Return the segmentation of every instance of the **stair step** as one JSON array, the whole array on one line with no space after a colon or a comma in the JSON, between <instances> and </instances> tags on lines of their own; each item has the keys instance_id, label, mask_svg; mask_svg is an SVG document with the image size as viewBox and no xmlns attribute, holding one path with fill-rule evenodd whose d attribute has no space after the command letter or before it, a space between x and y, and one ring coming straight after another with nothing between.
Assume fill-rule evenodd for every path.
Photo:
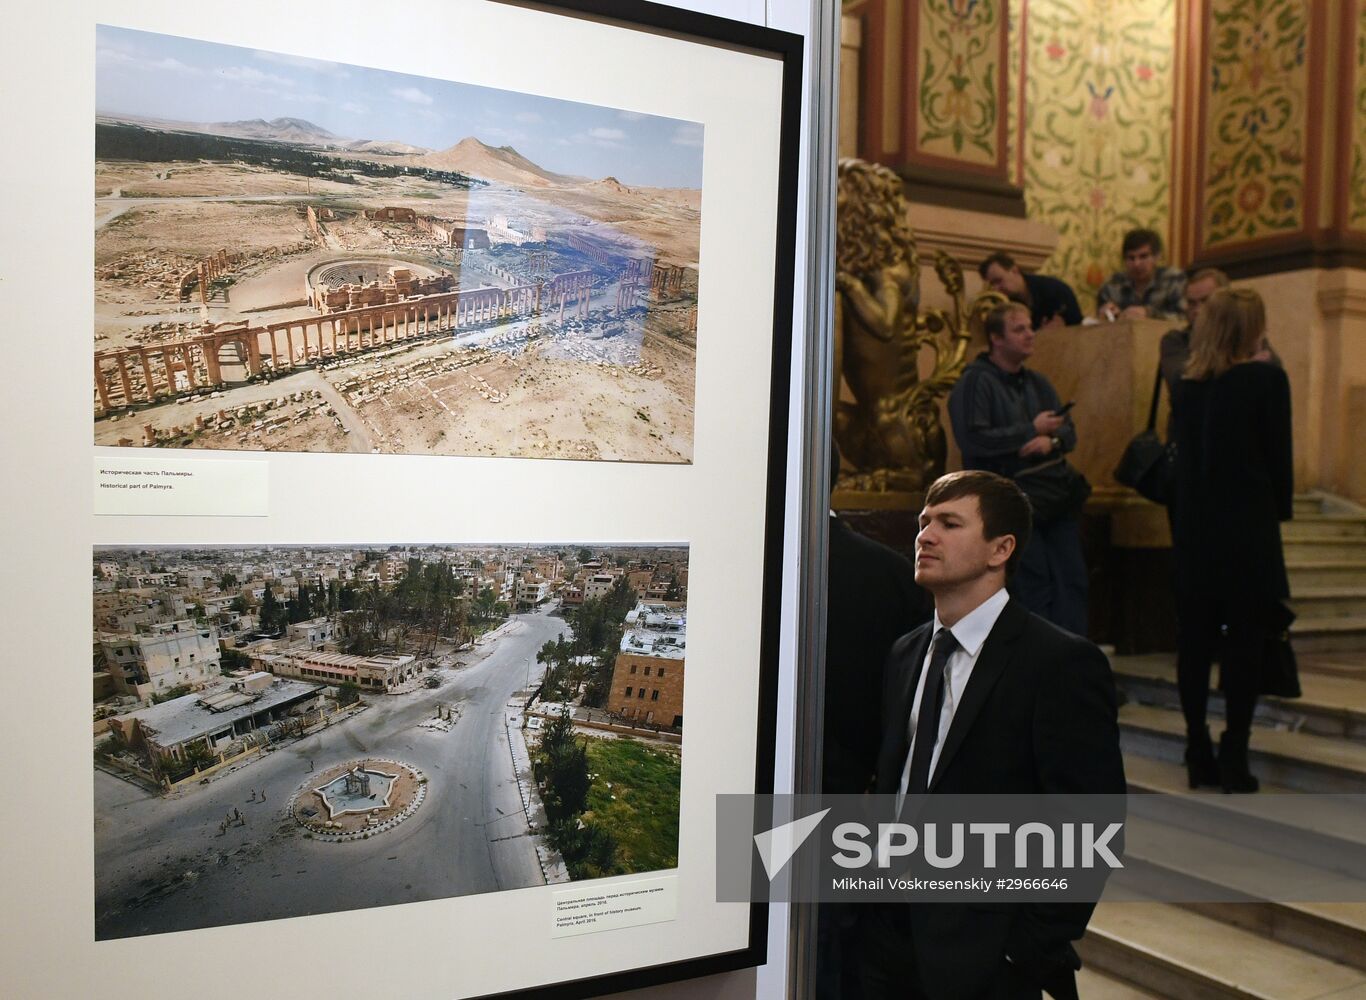
<instances>
[{"instance_id":1,"label":"stair step","mask_svg":"<svg viewBox=\"0 0 1366 1000\"><path fill-rule=\"evenodd\" d=\"M1084 968L1077 973L1076 981L1079 996L1091 1000L1161 1000L1160 996L1088 968Z\"/></svg>"},{"instance_id":2,"label":"stair step","mask_svg":"<svg viewBox=\"0 0 1366 1000\"><path fill-rule=\"evenodd\" d=\"M1292 624L1290 632L1294 648L1298 651L1320 651L1366 649L1366 614L1351 615L1300 617Z\"/></svg>"},{"instance_id":3,"label":"stair step","mask_svg":"<svg viewBox=\"0 0 1366 1000\"><path fill-rule=\"evenodd\" d=\"M1159 903L1101 902L1079 947L1084 962L1100 972L1139 984L1171 1000L1310 1000L1353 989L1366 989L1366 973L1171 904Z\"/></svg>"},{"instance_id":4,"label":"stair step","mask_svg":"<svg viewBox=\"0 0 1366 1000\"><path fill-rule=\"evenodd\" d=\"M1305 586L1293 591L1288 603L1298 616L1315 618L1341 616L1366 615L1366 587L1334 586L1322 587Z\"/></svg>"},{"instance_id":5,"label":"stair step","mask_svg":"<svg viewBox=\"0 0 1366 1000\"><path fill-rule=\"evenodd\" d=\"M1286 567L1292 595L1308 587L1366 587L1366 562L1359 562L1324 560L1302 561L1287 558Z\"/></svg>"},{"instance_id":6,"label":"stair step","mask_svg":"<svg viewBox=\"0 0 1366 1000\"><path fill-rule=\"evenodd\" d=\"M1366 742L1366 678L1320 675L1305 669L1301 671L1302 697L1298 699L1260 698L1257 710L1257 723L1328 737L1336 737ZM1178 710L1180 705L1176 681L1175 657L1171 654L1148 654L1110 658L1117 684L1133 701ZM1222 695L1213 690L1209 707L1211 717L1223 717L1224 705Z\"/></svg>"},{"instance_id":7,"label":"stair step","mask_svg":"<svg viewBox=\"0 0 1366 1000\"><path fill-rule=\"evenodd\" d=\"M1258 777L1297 791L1336 793L1366 793L1366 745L1302 732L1292 732L1259 727L1254 731L1250 751L1252 769ZM1119 718L1122 744L1126 752L1179 763L1185 749L1185 724L1179 712L1145 705L1128 704L1120 707Z\"/></svg>"},{"instance_id":8,"label":"stair step","mask_svg":"<svg viewBox=\"0 0 1366 1000\"><path fill-rule=\"evenodd\" d=\"M1309 539L1289 538L1283 533L1282 538L1283 548L1287 560L1304 561L1325 560L1339 562L1366 562L1366 537L1313 538Z\"/></svg>"},{"instance_id":9,"label":"stair step","mask_svg":"<svg viewBox=\"0 0 1366 1000\"><path fill-rule=\"evenodd\" d=\"M1309 895L1308 887L1318 885L1319 895L1360 898L1366 883L1342 877L1271 854L1230 845L1224 837L1209 837L1166 826L1152 825L1131 817L1126 828L1125 869L1112 878L1105 897L1113 903L1137 897L1155 898L1300 949L1313 955L1366 972L1366 904L1352 901L1277 901L1269 896Z\"/></svg>"},{"instance_id":10,"label":"stair step","mask_svg":"<svg viewBox=\"0 0 1366 1000\"><path fill-rule=\"evenodd\" d=\"M1322 494L1301 494L1293 497L1293 511L1295 516L1323 514L1326 510Z\"/></svg>"},{"instance_id":11,"label":"stair step","mask_svg":"<svg viewBox=\"0 0 1366 1000\"><path fill-rule=\"evenodd\" d=\"M1124 763L1127 784L1132 793L1178 797L1185 805L1235 817L1245 817L1260 822L1283 804L1296 828L1308 826L1303 817L1294 813L1297 804L1280 797L1302 794L1264 780L1258 796L1226 795L1216 789L1189 790L1185 768L1182 764L1142 757L1126 756ZM1316 796L1311 800L1304 800L1313 810L1313 831L1318 838L1338 842L1337 847L1352 848L1366 847L1366 822L1362 822L1365 805L1343 796ZM1269 800L1278 805L1273 808L1266 805Z\"/></svg>"},{"instance_id":12,"label":"stair step","mask_svg":"<svg viewBox=\"0 0 1366 1000\"><path fill-rule=\"evenodd\" d=\"M1350 515L1302 515L1297 513L1294 519L1280 524L1283 542L1299 542L1331 539L1356 538L1366 537L1366 518Z\"/></svg>"},{"instance_id":13,"label":"stair step","mask_svg":"<svg viewBox=\"0 0 1366 1000\"><path fill-rule=\"evenodd\" d=\"M1311 674L1325 676L1334 676L1349 679L1366 679L1366 649L1334 651L1309 651L1297 657L1302 676Z\"/></svg>"}]
</instances>

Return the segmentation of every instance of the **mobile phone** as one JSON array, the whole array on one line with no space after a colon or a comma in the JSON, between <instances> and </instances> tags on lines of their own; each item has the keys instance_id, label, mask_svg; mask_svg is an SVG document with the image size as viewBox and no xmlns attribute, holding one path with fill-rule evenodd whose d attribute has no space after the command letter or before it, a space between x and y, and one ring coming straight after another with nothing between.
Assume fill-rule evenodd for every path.
<instances>
[{"instance_id":1,"label":"mobile phone","mask_svg":"<svg viewBox=\"0 0 1366 1000\"><path fill-rule=\"evenodd\" d=\"M1075 406L1076 400L1070 400L1059 408L1053 411L1053 415L1058 416L1064 416Z\"/></svg>"}]
</instances>

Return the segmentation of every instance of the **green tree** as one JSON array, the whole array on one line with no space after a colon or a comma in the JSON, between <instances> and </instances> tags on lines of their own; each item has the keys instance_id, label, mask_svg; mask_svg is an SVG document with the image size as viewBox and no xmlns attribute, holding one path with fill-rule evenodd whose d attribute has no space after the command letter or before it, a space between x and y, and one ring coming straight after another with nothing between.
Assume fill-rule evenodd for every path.
<instances>
[{"instance_id":1,"label":"green tree","mask_svg":"<svg viewBox=\"0 0 1366 1000\"><path fill-rule=\"evenodd\" d=\"M238 584L238 578L230 571L226 571L219 577L218 585L220 590L225 592L235 588Z\"/></svg>"},{"instance_id":2,"label":"green tree","mask_svg":"<svg viewBox=\"0 0 1366 1000\"><path fill-rule=\"evenodd\" d=\"M580 564L588 562L592 560L592 553L587 547L581 547L577 553L577 560Z\"/></svg>"},{"instance_id":3,"label":"green tree","mask_svg":"<svg viewBox=\"0 0 1366 1000\"><path fill-rule=\"evenodd\" d=\"M576 817L586 806L591 780L589 776L586 747L574 738L572 722L567 713L562 713L545 728L537 759L537 776L545 785L543 801L551 823Z\"/></svg>"},{"instance_id":4,"label":"green tree","mask_svg":"<svg viewBox=\"0 0 1366 1000\"><path fill-rule=\"evenodd\" d=\"M343 707L354 703L360 700L361 694L359 686L354 681L345 681L337 686L337 699L338 705Z\"/></svg>"},{"instance_id":5,"label":"green tree","mask_svg":"<svg viewBox=\"0 0 1366 1000\"><path fill-rule=\"evenodd\" d=\"M275 596L271 586L268 582L265 587L259 614L261 630L270 633L279 631L284 625L286 618L285 611Z\"/></svg>"},{"instance_id":6,"label":"green tree","mask_svg":"<svg viewBox=\"0 0 1366 1000\"><path fill-rule=\"evenodd\" d=\"M564 859L570 878L574 880L603 877L619 873L615 861L617 842L612 833L593 822L582 822L575 817L550 823L549 836L552 843Z\"/></svg>"},{"instance_id":7,"label":"green tree","mask_svg":"<svg viewBox=\"0 0 1366 1000\"><path fill-rule=\"evenodd\" d=\"M577 686L577 679L572 675L575 657L573 643L563 638L556 638L545 643L538 652L536 658L537 662L548 666L541 685L541 697L546 700L562 700L572 696Z\"/></svg>"}]
</instances>

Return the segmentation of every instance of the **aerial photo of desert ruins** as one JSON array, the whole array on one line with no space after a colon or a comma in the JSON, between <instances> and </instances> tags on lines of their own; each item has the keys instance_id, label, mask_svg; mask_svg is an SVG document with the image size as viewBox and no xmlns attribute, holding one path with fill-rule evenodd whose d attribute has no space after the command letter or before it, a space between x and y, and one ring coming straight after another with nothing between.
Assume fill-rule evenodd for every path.
<instances>
[{"instance_id":1,"label":"aerial photo of desert ruins","mask_svg":"<svg viewBox=\"0 0 1366 1000\"><path fill-rule=\"evenodd\" d=\"M172 547L98 547L93 550L94 925L102 940L406 903L678 868L687 630L688 547L567 543Z\"/></svg>"},{"instance_id":2,"label":"aerial photo of desert ruins","mask_svg":"<svg viewBox=\"0 0 1366 1000\"><path fill-rule=\"evenodd\" d=\"M102 25L98 27L95 198L94 440L96 445L285 451L507 456L678 463L692 460L703 129L694 123L454 82Z\"/></svg>"}]
</instances>

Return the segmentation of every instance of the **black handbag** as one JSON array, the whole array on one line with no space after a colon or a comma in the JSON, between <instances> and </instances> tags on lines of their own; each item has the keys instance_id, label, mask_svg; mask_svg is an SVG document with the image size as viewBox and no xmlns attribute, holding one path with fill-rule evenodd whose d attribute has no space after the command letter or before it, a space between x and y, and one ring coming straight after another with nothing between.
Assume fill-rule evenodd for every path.
<instances>
[{"instance_id":1,"label":"black handbag","mask_svg":"<svg viewBox=\"0 0 1366 1000\"><path fill-rule=\"evenodd\" d=\"M1047 524L1077 514L1093 490L1084 475L1067 461L1066 456L1059 455L1054 458L1016 472L1015 480L1030 502L1036 523Z\"/></svg>"},{"instance_id":2,"label":"black handbag","mask_svg":"<svg viewBox=\"0 0 1366 1000\"><path fill-rule=\"evenodd\" d=\"M1290 641L1289 628L1297 616L1282 602L1276 602L1266 620L1267 631L1263 649L1259 693L1284 698L1299 698L1302 694L1295 653Z\"/></svg>"},{"instance_id":3,"label":"black handbag","mask_svg":"<svg viewBox=\"0 0 1366 1000\"><path fill-rule=\"evenodd\" d=\"M1156 432L1156 417L1163 379L1159 365L1154 386L1146 429L1130 441L1114 473L1114 478L1123 485L1131 487L1148 500L1163 505L1169 504L1173 498L1174 488L1175 444L1162 442Z\"/></svg>"}]
</instances>

